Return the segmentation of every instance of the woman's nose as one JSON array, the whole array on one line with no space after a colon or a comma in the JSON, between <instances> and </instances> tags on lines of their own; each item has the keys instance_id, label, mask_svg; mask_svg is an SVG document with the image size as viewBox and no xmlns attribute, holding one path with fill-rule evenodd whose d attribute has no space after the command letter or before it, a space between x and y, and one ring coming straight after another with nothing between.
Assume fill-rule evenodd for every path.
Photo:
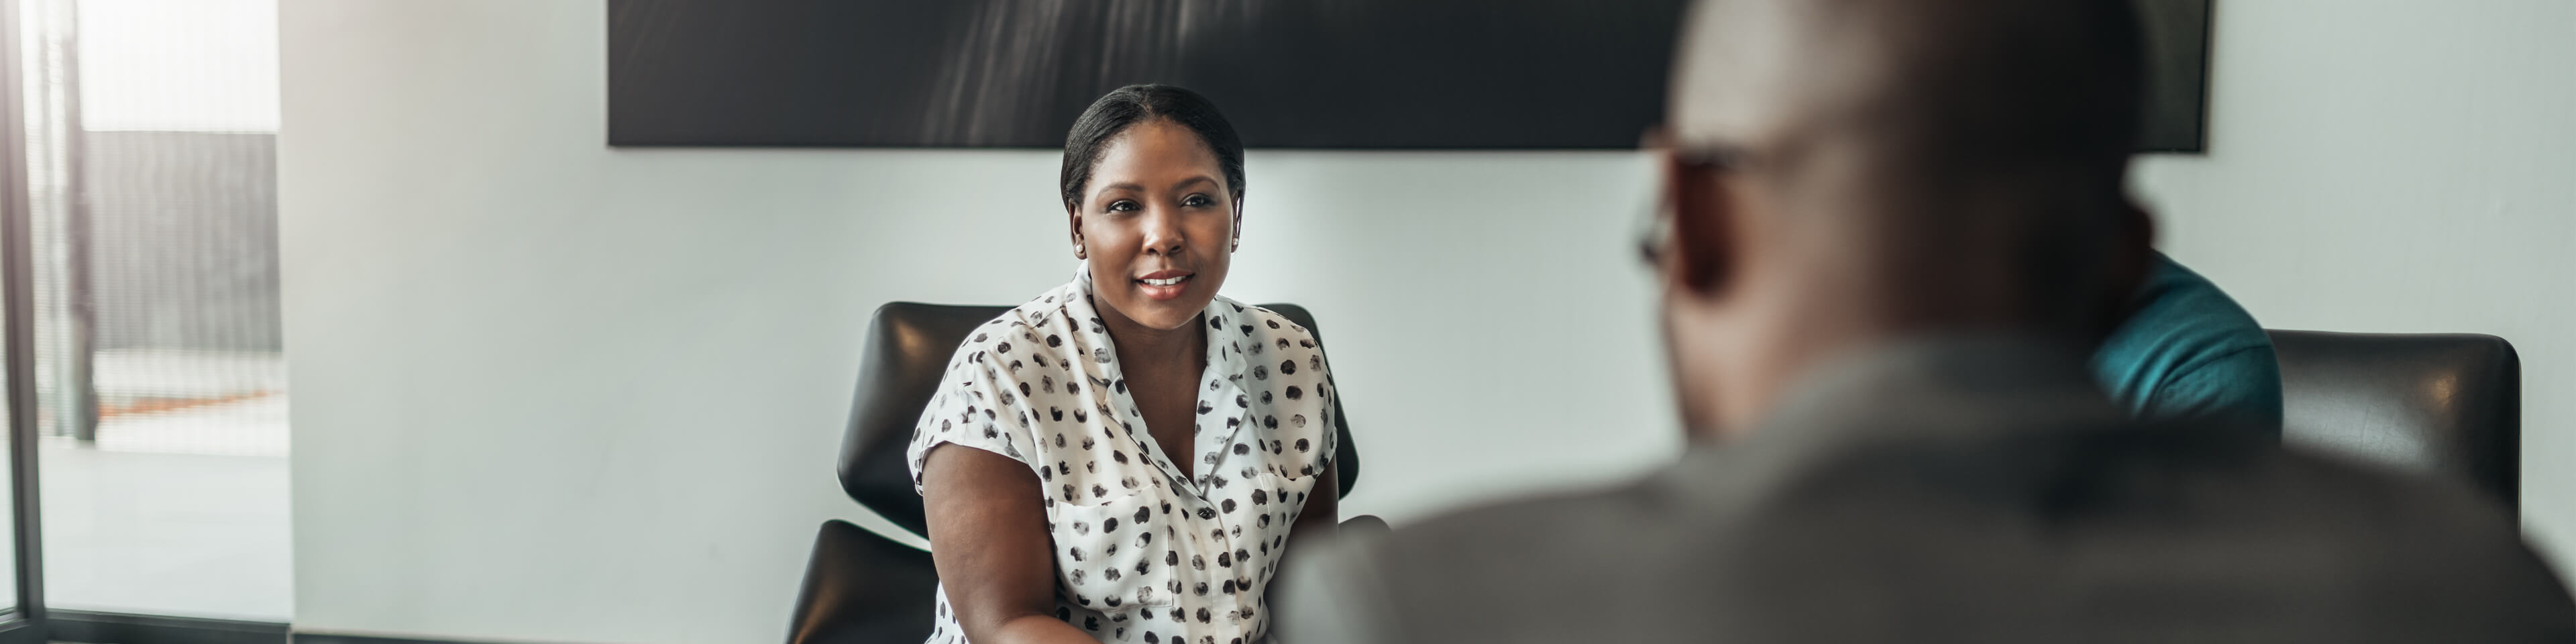
<instances>
[{"instance_id":1,"label":"woman's nose","mask_svg":"<svg viewBox=\"0 0 2576 644\"><path fill-rule=\"evenodd\" d=\"M1144 250L1147 255L1169 257L1179 254L1184 247L1185 238L1176 215L1158 208L1144 216Z\"/></svg>"}]
</instances>

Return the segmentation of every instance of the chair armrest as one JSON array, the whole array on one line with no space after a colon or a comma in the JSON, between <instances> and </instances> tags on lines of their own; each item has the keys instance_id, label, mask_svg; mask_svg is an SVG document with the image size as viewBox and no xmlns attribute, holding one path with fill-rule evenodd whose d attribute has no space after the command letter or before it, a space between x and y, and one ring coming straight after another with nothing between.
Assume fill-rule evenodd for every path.
<instances>
[{"instance_id":1,"label":"chair armrest","mask_svg":"<svg viewBox=\"0 0 2576 644\"><path fill-rule=\"evenodd\" d=\"M1345 537L1370 538L1382 537L1392 533L1391 527L1382 519L1373 515L1355 515L1342 522L1339 528Z\"/></svg>"},{"instance_id":2,"label":"chair armrest","mask_svg":"<svg viewBox=\"0 0 2576 644\"><path fill-rule=\"evenodd\" d=\"M791 644L918 644L929 637L932 626L937 577L930 555L924 551L884 538L842 520L825 521L818 531L806 574L796 601L787 641Z\"/></svg>"}]
</instances>

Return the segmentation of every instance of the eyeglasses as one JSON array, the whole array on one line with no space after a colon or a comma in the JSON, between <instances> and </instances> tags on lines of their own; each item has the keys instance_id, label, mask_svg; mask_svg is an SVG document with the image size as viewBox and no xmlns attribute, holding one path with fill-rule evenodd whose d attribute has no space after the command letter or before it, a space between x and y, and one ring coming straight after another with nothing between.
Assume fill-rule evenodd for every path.
<instances>
[{"instance_id":1,"label":"eyeglasses","mask_svg":"<svg viewBox=\"0 0 2576 644\"><path fill-rule=\"evenodd\" d=\"M1692 172L1740 173L1754 167L1752 154L1742 146L1720 143L1714 144L1671 148L1669 153L1678 170ZM1645 209L1646 220L1637 238L1637 249L1640 259L1650 269L1661 268L1674 231L1673 204L1658 195L1653 206Z\"/></svg>"}]
</instances>

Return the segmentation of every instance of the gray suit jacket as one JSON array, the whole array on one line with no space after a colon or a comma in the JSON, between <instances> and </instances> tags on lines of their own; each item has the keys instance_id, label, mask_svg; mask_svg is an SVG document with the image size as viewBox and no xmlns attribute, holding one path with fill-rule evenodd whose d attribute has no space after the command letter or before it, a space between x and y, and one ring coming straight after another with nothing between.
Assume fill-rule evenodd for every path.
<instances>
[{"instance_id":1,"label":"gray suit jacket","mask_svg":"<svg viewBox=\"0 0 2576 644\"><path fill-rule=\"evenodd\" d=\"M1485 507L1301 553L1283 591L1281 641L1296 644L1460 642L2576 642L2576 605L2495 504L2458 484L2403 477L2288 451L2258 431L2213 425L2151 425L2134 422L2092 384L2080 352L2023 341L1952 339L1892 347L1817 370L1761 431L1722 448L1702 448L1632 485Z\"/></svg>"}]
</instances>

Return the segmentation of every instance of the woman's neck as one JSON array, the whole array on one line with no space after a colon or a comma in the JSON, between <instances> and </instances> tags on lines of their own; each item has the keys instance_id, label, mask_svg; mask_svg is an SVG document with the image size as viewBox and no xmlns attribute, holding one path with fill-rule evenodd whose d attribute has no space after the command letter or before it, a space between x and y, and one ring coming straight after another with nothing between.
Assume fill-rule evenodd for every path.
<instances>
[{"instance_id":1,"label":"woman's neck","mask_svg":"<svg viewBox=\"0 0 2576 644\"><path fill-rule=\"evenodd\" d=\"M1193 317L1191 322L1176 329L1158 329L1135 322L1112 307L1102 306L1095 299L1094 308L1100 312L1124 372L1133 373L1125 366L1139 364L1165 368L1197 365L1204 357L1206 342L1204 313Z\"/></svg>"}]
</instances>

